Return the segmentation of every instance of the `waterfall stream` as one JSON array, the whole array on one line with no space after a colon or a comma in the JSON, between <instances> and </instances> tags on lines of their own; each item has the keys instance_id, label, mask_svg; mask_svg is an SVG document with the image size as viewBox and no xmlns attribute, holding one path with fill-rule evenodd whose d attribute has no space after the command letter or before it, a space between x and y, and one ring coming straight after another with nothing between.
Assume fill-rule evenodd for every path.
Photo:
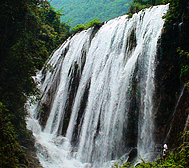
<instances>
[{"instance_id":1,"label":"waterfall stream","mask_svg":"<svg viewBox=\"0 0 189 168\"><path fill-rule=\"evenodd\" d=\"M130 18L126 15L110 20L97 30L97 28L90 28L79 33L70 38L56 50L48 60L45 67L35 76L35 80L39 83L39 87L41 91L41 101L34 103L28 107L27 128L32 130L36 139L37 155L42 165L46 168L64 168L111 167L111 161L117 160L134 148L137 148L137 155L148 160L152 157L155 143L153 136L154 125L153 122L153 111L154 77L156 65L156 52L159 38L160 38L164 23L162 18L168 9L168 5L162 5L146 9L134 15Z\"/></svg>"}]
</instances>

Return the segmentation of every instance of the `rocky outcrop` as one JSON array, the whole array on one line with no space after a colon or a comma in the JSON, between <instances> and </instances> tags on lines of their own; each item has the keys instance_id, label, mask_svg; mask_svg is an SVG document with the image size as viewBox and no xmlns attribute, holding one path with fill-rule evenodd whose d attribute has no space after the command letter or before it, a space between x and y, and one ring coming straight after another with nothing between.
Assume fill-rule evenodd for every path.
<instances>
[{"instance_id":1,"label":"rocky outcrop","mask_svg":"<svg viewBox=\"0 0 189 168\"><path fill-rule=\"evenodd\" d=\"M184 132L188 130L189 126L188 120L189 112L189 88L186 86L184 89L183 93L181 96L177 106L175 110L175 112L172 118L169 131L165 141L169 146L170 148L174 148L180 146L183 142L183 138L181 138Z\"/></svg>"},{"instance_id":2,"label":"rocky outcrop","mask_svg":"<svg viewBox=\"0 0 189 168\"><path fill-rule=\"evenodd\" d=\"M155 121L156 127L155 134L156 142L159 144L168 143L169 149L177 147L183 142L182 136L184 132L188 130L188 126L189 104L188 105L189 97L189 91L187 82L189 81L189 75L186 70L184 74L182 68L187 65L188 61L187 55L180 52L182 49L182 52L187 52L189 44L188 37L189 16L188 12L189 10L183 6L182 12L185 13L179 17L173 15L169 18L167 18L162 36L159 42L158 55L157 57L158 63L156 70L156 95L154 99L156 103L155 116ZM180 10L179 6L176 7Z\"/></svg>"}]
</instances>

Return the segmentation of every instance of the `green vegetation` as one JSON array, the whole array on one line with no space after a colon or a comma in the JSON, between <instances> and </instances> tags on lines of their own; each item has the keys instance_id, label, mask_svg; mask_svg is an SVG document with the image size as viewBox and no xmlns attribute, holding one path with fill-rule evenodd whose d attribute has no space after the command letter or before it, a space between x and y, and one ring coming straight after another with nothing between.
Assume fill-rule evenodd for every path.
<instances>
[{"instance_id":1,"label":"green vegetation","mask_svg":"<svg viewBox=\"0 0 189 168\"><path fill-rule=\"evenodd\" d=\"M64 22L69 22L69 26L70 24L73 28L74 27L79 24L84 24L94 19L97 19L102 21L107 21L116 17L126 14L128 11L129 4L128 3L132 0L87 0L83 1L79 0L52 0L51 5L57 9L57 10L61 10L65 15L60 19Z\"/></svg>"},{"instance_id":2,"label":"green vegetation","mask_svg":"<svg viewBox=\"0 0 189 168\"><path fill-rule=\"evenodd\" d=\"M99 28L102 24L100 20L96 19L95 19L91 21L90 22L85 24L86 25L79 24L74 27L73 27L71 32L73 33L71 34L74 34L83 30L85 30L91 27L98 27Z\"/></svg>"},{"instance_id":3,"label":"green vegetation","mask_svg":"<svg viewBox=\"0 0 189 168\"><path fill-rule=\"evenodd\" d=\"M0 150L0 158L1 158L0 162L0 166L3 167L10 167L14 168L15 167L20 167L18 166L22 165L22 167L26 167L27 164L28 166L28 162L26 158L26 155L24 155L22 150L16 139L17 139L17 137L15 133L13 125L12 125L10 120L11 116L7 114L9 111L4 107L0 101L0 116L1 120L0 129L0 133L2 137L0 140L1 147Z\"/></svg>"},{"instance_id":4,"label":"green vegetation","mask_svg":"<svg viewBox=\"0 0 189 168\"><path fill-rule=\"evenodd\" d=\"M181 49L179 46L177 51L179 55L181 60L182 60L182 64L180 78L187 77L189 70L189 52L184 52L186 51L182 50Z\"/></svg>"},{"instance_id":5,"label":"green vegetation","mask_svg":"<svg viewBox=\"0 0 189 168\"><path fill-rule=\"evenodd\" d=\"M41 69L50 53L56 48L70 35L69 31L70 27L65 23L60 23L60 12L55 12L54 10L47 1L33 0L18 0L14 1L4 0L0 2L1 9L0 14L1 18L0 33L1 42L0 40L0 51L1 53L0 62L0 121L1 119L0 130L1 137L0 144L0 167L27 167L32 164L26 157L23 151L26 149L32 151L24 151L29 154L34 150L34 141L30 133L26 128L25 118L26 114L24 106L28 96L35 95L39 92L38 91L32 77L35 73L37 69Z\"/></svg>"},{"instance_id":6,"label":"green vegetation","mask_svg":"<svg viewBox=\"0 0 189 168\"><path fill-rule=\"evenodd\" d=\"M145 160L141 159L142 162L136 165L137 166L132 166L132 163L125 162L122 166L117 163L115 163L114 168L133 168L131 167L140 168L175 168L185 168L189 167L189 142L184 142L180 147L176 148L169 153L167 153L165 160L161 159L161 158L157 160L158 161L151 163L153 162L145 162ZM184 138L189 137L189 131L186 131L183 136L182 138Z\"/></svg>"},{"instance_id":7,"label":"green vegetation","mask_svg":"<svg viewBox=\"0 0 189 168\"><path fill-rule=\"evenodd\" d=\"M147 8L151 6L162 4L166 4L170 1L168 0L132 0L129 6L129 16L130 16L134 13L136 13L145 8Z\"/></svg>"}]
</instances>

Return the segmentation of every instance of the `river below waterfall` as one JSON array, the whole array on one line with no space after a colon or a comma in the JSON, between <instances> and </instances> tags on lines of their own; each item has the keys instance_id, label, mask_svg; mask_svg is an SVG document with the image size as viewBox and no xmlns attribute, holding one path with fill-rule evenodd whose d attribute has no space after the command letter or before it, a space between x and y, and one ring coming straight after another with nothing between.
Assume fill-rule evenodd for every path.
<instances>
[{"instance_id":1,"label":"river below waterfall","mask_svg":"<svg viewBox=\"0 0 189 168\"><path fill-rule=\"evenodd\" d=\"M142 158L146 160L151 160L155 157L154 150L155 143L153 135L154 127L154 116L153 111L154 105L154 101L153 97L155 88L154 83L156 63L156 53L158 45L158 41L161 37L164 21L162 18L168 10L168 5L160 5L143 10L130 18L126 15L116 18L105 23L99 28L90 28L74 35L61 45L59 49L55 51L47 61L45 67L34 77L41 92L41 100L28 106L27 128L33 131L36 141L37 155L42 166L46 168L69 168L110 167L113 162L123 157L126 162L128 158L127 154L133 149L137 149L136 158Z\"/></svg>"}]
</instances>

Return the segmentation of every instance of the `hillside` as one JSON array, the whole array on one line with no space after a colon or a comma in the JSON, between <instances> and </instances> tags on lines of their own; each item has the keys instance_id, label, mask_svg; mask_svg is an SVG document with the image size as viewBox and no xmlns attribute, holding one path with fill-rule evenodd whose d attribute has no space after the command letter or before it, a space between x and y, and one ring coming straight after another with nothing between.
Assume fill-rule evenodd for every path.
<instances>
[{"instance_id":1,"label":"hillside","mask_svg":"<svg viewBox=\"0 0 189 168\"><path fill-rule=\"evenodd\" d=\"M61 21L66 22L70 20L70 19L73 20L69 22L69 25L73 27L77 25L78 24L84 24L94 19L98 19L101 21L105 21L123 15L128 11L129 5L128 3L132 0L94 0L92 1L88 0L84 1L78 0L52 0L51 5L52 6L57 10L61 10L64 15L64 16L61 17Z\"/></svg>"}]
</instances>

